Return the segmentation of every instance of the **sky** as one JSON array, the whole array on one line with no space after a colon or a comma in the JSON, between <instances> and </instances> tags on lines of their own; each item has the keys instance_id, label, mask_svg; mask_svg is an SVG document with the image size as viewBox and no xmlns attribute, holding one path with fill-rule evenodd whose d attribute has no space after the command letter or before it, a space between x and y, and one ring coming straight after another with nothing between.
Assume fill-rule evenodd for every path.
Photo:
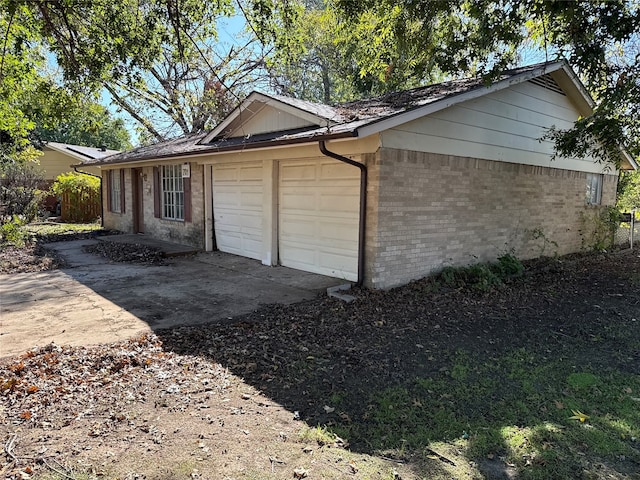
<instances>
[{"instance_id":1,"label":"sky","mask_svg":"<svg viewBox=\"0 0 640 480\"><path fill-rule=\"evenodd\" d=\"M228 47L238 43L238 36L244 30L246 25L244 16L240 15L235 15L231 17L223 17L218 20L217 27L219 43ZM139 139L137 129L137 122L125 112L118 110L118 106L112 103L110 93L103 88L101 96L100 103L108 108L114 118L123 118L126 127L129 132L131 139L131 143L135 146L139 145ZM50 62L55 65L55 58L51 55Z\"/></svg>"}]
</instances>

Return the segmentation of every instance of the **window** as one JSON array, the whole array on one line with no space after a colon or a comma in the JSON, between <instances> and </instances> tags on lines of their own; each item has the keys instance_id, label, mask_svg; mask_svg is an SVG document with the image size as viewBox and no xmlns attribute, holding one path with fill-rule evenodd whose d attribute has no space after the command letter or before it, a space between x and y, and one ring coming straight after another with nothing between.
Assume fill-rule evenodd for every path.
<instances>
[{"instance_id":1,"label":"window","mask_svg":"<svg viewBox=\"0 0 640 480\"><path fill-rule=\"evenodd\" d=\"M174 220L185 220L185 205L184 184L181 165L163 165L161 169L162 201L162 218Z\"/></svg>"},{"instance_id":2,"label":"window","mask_svg":"<svg viewBox=\"0 0 640 480\"><path fill-rule=\"evenodd\" d=\"M123 209L122 194L122 187L121 170L109 170L109 193L110 203L109 208L111 212L118 213L122 213Z\"/></svg>"},{"instance_id":3,"label":"window","mask_svg":"<svg viewBox=\"0 0 640 480\"><path fill-rule=\"evenodd\" d=\"M602 174L595 174L587 173L586 198L586 203L589 205L600 205L601 203L602 192L603 176Z\"/></svg>"}]
</instances>

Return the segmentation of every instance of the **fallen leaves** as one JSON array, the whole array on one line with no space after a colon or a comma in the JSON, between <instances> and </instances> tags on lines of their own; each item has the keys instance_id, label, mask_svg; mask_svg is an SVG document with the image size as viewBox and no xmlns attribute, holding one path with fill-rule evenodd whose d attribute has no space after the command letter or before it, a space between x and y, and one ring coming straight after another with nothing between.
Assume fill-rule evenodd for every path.
<instances>
[{"instance_id":1,"label":"fallen leaves","mask_svg":"<svg viewBox=\"0 0 640 480\"><path fill-rule=\"evenodd\" d=\"M301 467L297 467L299 468L294 469L293 474L294 474L294 478L298 479L307 478L309 471Z\"/></svg>"},{"instance_id":2,"label":"fallen leaves","mask_svg":"<svg viewBox=\"0 0 640 480\"><path fill-rule=\"evenodd\" d=\"M89 347L64 347L52 344L28 352L12 363L0 366L0 395L2 395L5 415L14 426L29 422L31 426L41 426L45 419L48 428L62 427L77 419L95 414L94 410L97 405L105 405L117 412L125 412L127 404L145 400L145 391L164 381L168 385L163 395L169 398L177 397L178 401L188 401L190 391L222 391L226 388L230 375L227 370L218 364L209 363L186 376L184 368L185 363L197 364L199 359L162 351L161 343L155 335L146 335L123 343ZM109 413L107 423L119 422L123 415ZM109 426L92 429L95 435L102 435Z\"/></svg>"},{"instance_id":3,"label":"fallen leaves","mask_svg":"<svg viewBox=\"0 0 640 480\"><path fill-rule=\"evenodd\" d=\"M568 419L577 420L582 423L586 422L590 417L587 415L583 413L578 410L572 410L573 415Z\"/></svg>"}]
</instances>

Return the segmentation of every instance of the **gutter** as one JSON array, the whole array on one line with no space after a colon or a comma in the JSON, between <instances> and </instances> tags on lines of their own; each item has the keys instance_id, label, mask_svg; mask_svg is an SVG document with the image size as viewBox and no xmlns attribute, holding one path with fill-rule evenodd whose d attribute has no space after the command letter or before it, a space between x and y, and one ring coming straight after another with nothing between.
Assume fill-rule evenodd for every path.
<instances>
[{"instance_id":1,"label":"gutter","mask_svg":"<svg viewBox=\"0 0 640 480\"><path fill-rule=\"evenodd\" d=\"M74 172L87 175L98 178L100 181L100 192L101 222L101 227L104 228L104 212L103 193L102 176L93 174L91 173L80 171L78 170L78 166L74 165L72 165Z\"/></svg>"},{"instance_id":2,"label":"gutter","mask_svg":"<svg viewBox=\"0 0 640 480\"><path fill-rule=\"evenodd\" d=\"M354 166L360 169L360 198L359 221L358 263L358 277L356 286L362 286L364 281L365 259L366 209L367 168L365 164L357 162L334 152L328 151L324 140L320 140L318 144L322 154L326 156L347 164Z\"/></svg>"},{"instance_id":3,"label":"gutter","mask_svg":"<svg viewBox=\"0 0 640 480\"><path fill-rule=\"evenodd\" d=\"M240 152L249 150L301 144L305 143L312 144L320 137L321 141L339 139L352 138L358 135L356 132L348 131L335 134L329 134L306 137L302 137L291 139L270 140L251 143L242 143L220 147L212 146L205 148L190 151L166 153L162 154L152 153L145 154L139 157L119 159L115 161L111 160L107 161L97 161L90 164L91 166L116 165L135 163L152 162L158 160L162 160L188 158L193 158L217 153ZM126 153L113 155L105 158L109 159L118 155L126 155ZM199 143L199 146L205 146Z\"/></svg>"}]
</instances>

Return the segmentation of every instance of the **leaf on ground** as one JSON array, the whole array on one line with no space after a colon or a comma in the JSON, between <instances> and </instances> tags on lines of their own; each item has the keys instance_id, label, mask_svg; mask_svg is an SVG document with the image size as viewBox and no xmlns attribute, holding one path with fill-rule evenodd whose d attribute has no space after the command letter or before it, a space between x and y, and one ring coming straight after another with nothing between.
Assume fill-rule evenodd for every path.
<instances>
[{"instance_id":1,"label":"leaf on ground","mask_svg":"<svg viewBox=\"0 0 640 480\"><path fill-rule=\"evenodd\" d=\"M569 419L572 419L577 420L582 423L583 423L590 418L589 416L583 413L578 410L572 410L573 416L569 417Z\"/></svg>"}]
</instances>

